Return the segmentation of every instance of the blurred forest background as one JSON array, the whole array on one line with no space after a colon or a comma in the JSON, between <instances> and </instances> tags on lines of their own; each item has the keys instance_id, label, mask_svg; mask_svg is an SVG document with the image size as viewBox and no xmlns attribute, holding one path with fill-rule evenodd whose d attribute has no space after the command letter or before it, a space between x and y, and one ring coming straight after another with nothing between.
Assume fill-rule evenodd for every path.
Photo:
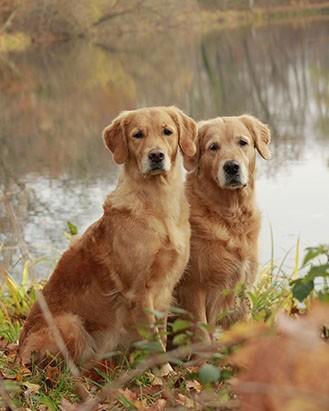
<instances>
[{"instance_id":1,"label":"blurred forest background","mask_svg":"<svg viewBox=\"0 0 329 411\"><path fill-rule=\"evenodd\" d=\"M61 0L0 0L0 23L1 27L0 50L25 48L31 43L46 43L62 41L78 37L92 38L96 44L109 44L114 42L118 36L134 33L134 35L144 35L155 30L163 31L175 28L190 28L201 25L205 29L221 26L233 26L251 22L262 24L270 20L306 16L317 16L328 13L329 2L324 0L184 0L180 1L170 0L165 1L157 0L78 0L73 1Z\"/></svg>"}]
</instances>

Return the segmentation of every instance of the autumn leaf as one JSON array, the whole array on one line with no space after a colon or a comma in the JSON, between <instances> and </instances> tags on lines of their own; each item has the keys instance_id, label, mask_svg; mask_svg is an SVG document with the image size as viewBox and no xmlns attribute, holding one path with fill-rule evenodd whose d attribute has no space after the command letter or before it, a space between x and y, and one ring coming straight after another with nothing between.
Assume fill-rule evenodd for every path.
<instances>
[{"instance_id":1,"label":"autumn leaf","mask_svg":"<svg viewBox=\"0 0 329 411\"><path fill-rule=\"evenodd\" d=\"M6 348L8 344L8 340L7 342L3 337L0 337L0 351L5 351Z\"/></svg>"},{"instance_id":2,"label":"autumn leaf","mask_svg":"<svg viewBox=\"0 0 329 411\"><path fill-rule=\"evenodd\" d=\"M26 400L28 403L31 402L31 397L36 394L39 393L40 389L40 385L38 384L34 384L26 381L22 384L25 388L24 392L24 396Z\"/></svg>"},{"instance_id":3,"label":"autumn leaf","mask_svg":"<svg viewBox=\"0 0 329 411\"><path fill-rule=\"evenodd\" d=\"M202 387L199 381L195 380L190 380L186 381L186 387L188 390L192 390L198 392L196 393L200 393L202 388Z\"/></svg>"},{"instance_id":4,"label":"autumn leaf","mask_svg":"<svg viewBox=\"0 0 329 411\"><path fill-rule=\"evenodd\" d=\"M249 323L241 322L234 325L221 336L220 341L225 344L238 344L248 340L270 333L269 327L262 323L255 322Z\"/></svg>"},{"instance_id":5,"label":"autumn leaf","mask_svg":"<svg viewBox=\"0 0 329 411\"><path fill-rule=\"evenodd\" d=\"M60 411L73 411L77 410L77 406L73 404L67 400L66 399L62 399L60 407Z\"/></svg>"},{"instance_id":6,"label":"autumn leaf","mask_svg":"<svg viewBox=\"0 0 329 411\"><path fill-rule=\"evenodd\" d=\"M150 380L152 386L159 387L163 385L163 379L160 377L151 372L148 372L147 374Z\"/></svg>"},{"instance_id":7,"label":"autumn leaf","mask_svg":"<svg viewBox=\"0 0 329 411\"><path fill-rule=\"evenodd\" d=\"M193 400L184 395L180 393L178 393L176 401L178 404L183 406L188 409L195 409L195 405Z\"/></svg>"},{"instance_id":8,"label":"autumn leaf","mask_svg":"<svg viewBox=\"0 0 329 411\"><path fill-rule=\"evenodd\" d=\"M293 319L287 316L281 316L276 332L272 335L262 336L251 339L244 347L232 356L232 362L241 368L234 391L239 395L241 411L250 411L255 409L273 411L287 410L292 411L322 411L329 408L329 394L328 390L329 372L329 345L321 339L319 330L324 321L329 321L329 306L325 304L315 305L314 309L308 316L297 319Z\"/></svg>"},{"instance_id":9,"label":"autumn leaf","mask_svg":"<svg viewBox=\"0 0 329 411\"><path fill-rule=\"evenodd\" d=\"M158 399L154 405L147 408L148 411L162 411L166 409L167 409L167 401L165 399L161 398L159 400Z\"/></svg>"}]
</instances>

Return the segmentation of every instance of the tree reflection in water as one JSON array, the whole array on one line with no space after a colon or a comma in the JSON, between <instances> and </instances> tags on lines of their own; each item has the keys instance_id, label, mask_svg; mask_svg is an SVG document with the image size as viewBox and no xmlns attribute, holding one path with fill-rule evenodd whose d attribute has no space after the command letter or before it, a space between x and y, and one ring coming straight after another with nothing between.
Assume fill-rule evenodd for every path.
<instances>
[{"instance_id":1,"label":"tree reflection in water","mask_svg":"<svg viewBox=\"0 0 329 411\"><path fill-rule=\"evenodd\" d=\"M66 220L72 220L80 227L85 227L101 213L102 199L115 183L117 171L103 145L100 137L102 129L121 110L147 105L175 104L198 119L249 112L268 122L273 132L273 161L259 164L261 173L270 183L285 170L290 171L294 165L301 165L310 152L328 151L329 117L329 73L328 24L324 22L301 26L282 25L212 32L203 36L193 30L179 29L146 34L133 39L133 35L125 35L114 43L105 39L92 45L82 40L4 57L0 61L0 135L1 153L0 182L1 186L0 241L4 244L1 257L5 265L16 272L21 270L19 260L24 243L35 257L45 254L56 256L66 245L63 234ZM323 173L329 173L324 160ZM41 269L42 275L50 269Z\"/></svg>"}]
</instances>

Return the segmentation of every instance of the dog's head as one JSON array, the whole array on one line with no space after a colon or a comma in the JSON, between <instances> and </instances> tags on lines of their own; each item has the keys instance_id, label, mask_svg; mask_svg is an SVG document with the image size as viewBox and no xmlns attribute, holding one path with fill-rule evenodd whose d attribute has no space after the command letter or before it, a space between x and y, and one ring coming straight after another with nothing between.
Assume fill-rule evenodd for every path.
<instances>
[{"instance_id":1,"label":"dog's head","mask_svg":"<svg viewBox=\"0 0 329 411\"><path fill-rule=\"evenodd\" d=\"M180 110L175 107L150 107L131 111L122 112L103 132L103 137L106 145L113 154L114 161L118 164L126 164L131 166L140 172L143 176L149 176L160 175L169 173L176 159L179 146L184 157L193 157L196 151L194 141L197 135L197 124Z\"/></svg>"},{"instance_id":2,"label":"dog's head","mask_svg":"<svg viewBox=\"0 0 329 411\"><path fill-rule=\"evenodd\" d=\"M221 189L240 189L246 187L254 174L256 155L256 149L264 159L270 159L271 155L268 145L270 142L270 132L267 126L254 117L248 115L244 115L237 117L220 117L199 123L197 142L197 152L193 158L185 160L185 166L190 171L194 169L208 178L212 178Z\"/></svg>"}]
</instances>

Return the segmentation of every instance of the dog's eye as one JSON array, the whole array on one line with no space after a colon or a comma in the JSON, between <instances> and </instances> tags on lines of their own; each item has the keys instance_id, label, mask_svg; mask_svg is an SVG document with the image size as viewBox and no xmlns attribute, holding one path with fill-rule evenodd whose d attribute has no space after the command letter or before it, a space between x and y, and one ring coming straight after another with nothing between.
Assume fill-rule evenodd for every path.
<instances>
[{"instance_id":1,"label":"dog's eye","mask_svg":"<svg viewBox=\"0 0 329 411\"><path fill-rule=\"evenodd\" d=\"M217 143L213 143L209 146L209 150L213 151L217 151L219 149L219 145Z\"/></svg>"},{"instance_id":2,"label":"dog's eye","mask_svg":"<svg viewBox=\"0 0 329 411\"><path fill-rule=\"evenodd\" d=\"M249 144L248 143L246 140L240 139L239 142L240 147L241 146L245 146Z\"/></svg>"},{"instance_id":3,"label":"dog's eye","mask_svg":"<svg viewBox=\"0 0 329 411\"><path fill-rule=\"evenodd\" d=\"M163 133L167 136L171 135L172 133L173 135L173 131L170 129L166 127L163 129Z\"/></svg>"},{"instance_id":4,"label":"dog's eye","mask_svg":"<svg viewBox=\"0 0 329 411\"><path fill-rule=\"evenodd\" d=\"M143 138L144 136L143 132L139 130L140 131L138 131L135 133L133 135L134 138L139 139Z\"/></svg>"}]
</instances>

